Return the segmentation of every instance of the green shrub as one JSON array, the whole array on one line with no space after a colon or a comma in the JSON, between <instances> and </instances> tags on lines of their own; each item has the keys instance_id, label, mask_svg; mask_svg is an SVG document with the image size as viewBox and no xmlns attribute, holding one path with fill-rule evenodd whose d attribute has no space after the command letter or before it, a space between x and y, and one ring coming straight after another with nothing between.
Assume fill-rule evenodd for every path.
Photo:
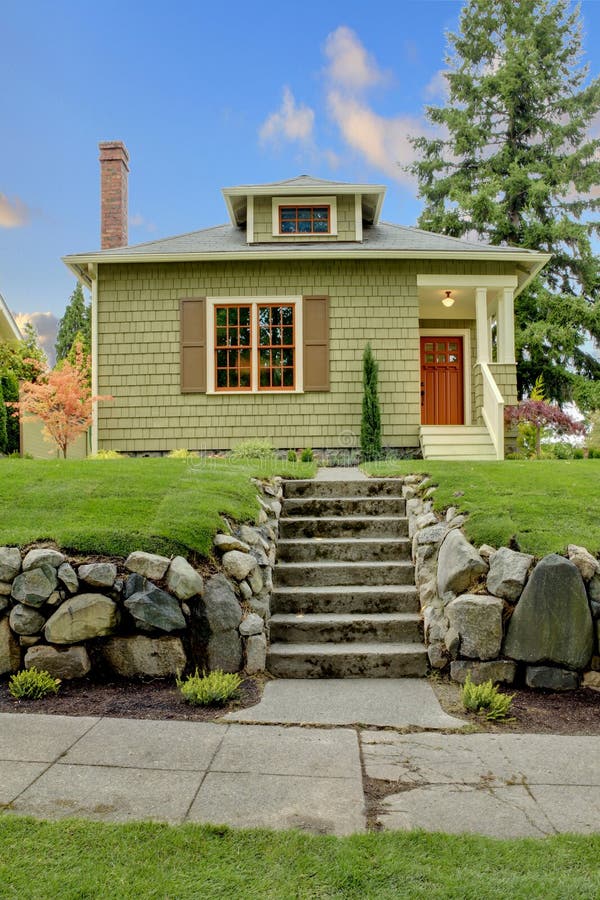
<instances>
[{"instance_id":1,"label":"green shrub","mask_svg":"<svg viewBox=\"0 0 600 900\"><path fill-rule=\"evenodd\" d=\"M168 458L184 459L191 458L198 458L199 455L197 451L191 451L185 448L178 448L171 450L168 454Z\"/></svg>"},{"instance_id":2,"label":"green shrub","mask_svg":"<svg viewBox=\"0 0 600 900\"><path fill-rule=\"evenodd\" d=\"M234 460L249 460L260 459L269 460L275 458L275 451L270 441L266 439L260 439L256 438L243 441L234 448L231 455Z\"/></svg>"},{"instance_id":3,"label":"green shrub","mask_svg":"<svg viewBox=\"0 0 600 900\"><path fill-rule=\"evenodd\" d=\"M194 674L184 679L177 679L177 685L185 701L193 705L207 706L208 705L221 706L236 695L243 679L236 673L224 673L220 670L216 670L207 674L199 675L197 668Z\"/></svg>"},{"instance_id":4,"label":"green shrub","mask_svg":"<svg viewBox=\"0 0 600 900\"><path fill-rule=\"evenodd\" d=\"M582 448L575 448L573 452L573 458L576 459L584 459L584 452Z\"/></svg>"},{"instance_id":5,"label":"green shrub","mask_svg":"<svg viewBox=\"0 0 600 900\"><path fill-rule=\"evenodd\" d=\"M297 462L298 460L297 454L295 450L289 449L287 453L287 457L286 457L288 462Z\"/></svg>"},{"instance_id":6,"label":"green shrub","mask_svg":"<svg viewBox=\"0 0 600 900\"><path fill-rule=\"evenodd\" d=\"M8 688L11 695L14 699L33 700L41 699L50 694L54 694L58 693L60 683L60 679L55 679L46 671L31 667L32 668L23 670L10 677Z\"/></svg>"},{"instance_id":7,"label":"green shrub","mask_svg":"<svg viewBox=\"0 0 600 900\"><path fill-rule=\"evenodd\" d=\"M314 456L312 448L306 448L302 450L300 460L301 458L301 462L311 462L314 460Z\"/></svg>"},{"instance_id":8,"label":"green shrub","mask_svg":"<svg viewBox=\"0 0 600 900\"><path fill-rule=\"evenodd\" d=\"M554 458L562 460L571 459L573 458L573 446L566 442L557 442L549 445L548 449L550 449Z\"/></svg>"},{"instance_id":9,"label":"green shrub","mask_svg":"<svg viewBox=\"0 0 600 900\"><path fill-rule=\"evenodd\" d=\"M378 365L372 352L371 346L367 343L363 356L363 388L362 411L360 440L362 461L372 461L381 458L382 451L381 436L381 416L378 395Z\"/></svg>"},{"instance_id":10,"label":"green shrub","mask_svg":"<svg viewBox=\"0 0 600 900\"><path fill-rule=\"evenodd\" d=\"M473 684L469 673L462 689L462 701L465 709L474 712L485 712L487 720L496 720L506 718L511 706L513 695L502 694L491 680L478 685Z\"/></svg>"},{"instance_id":11,"label":"green shrub","mask_svg":"<svg viewBox=\"0 0 600 900\"><path fill-rule=\"evenodd\" d=\"M89 455L86 459L93 460L118 459L124 458L124 455L115 450L105 449L100 449L94 454Z\"/></svg>"},{"instance_id":12,"label":"green shrub","mask_svg":"<svg viewBox=\"0 0 600 900\"><path fill-rule=\"evenodd\" d=\"M592 459L596 459L600 458L600 449L598 448L590 447L588 450L588 458Z\"/></svg>"},{"instance_id":13,"label":"green shrub","mask_svg":"<svg viewBox=\"0 0 600 900\"><path fill-rule=\"evenodd\" d=\"M20 447L20 422L18 414L13 414L14 407L8 407L6 427L7 433L7 454L10 455L14 453L18 454ZM13 372L8 371L0 375L0 389L4 397L5 403L13 403L19 401L19 390L18 381Z\"/></svg>"},{"instance_id":14,"label":"green shrub","mask_svg":"<svg viewBox=\"0 0 600 900\"><path fill-rule=\"evenodd\" d=\"M8 411L5 402L1 383L0 386L0 455L5 455L8 451L8 434L7 427Z\"/></svg>"}]
</instances>

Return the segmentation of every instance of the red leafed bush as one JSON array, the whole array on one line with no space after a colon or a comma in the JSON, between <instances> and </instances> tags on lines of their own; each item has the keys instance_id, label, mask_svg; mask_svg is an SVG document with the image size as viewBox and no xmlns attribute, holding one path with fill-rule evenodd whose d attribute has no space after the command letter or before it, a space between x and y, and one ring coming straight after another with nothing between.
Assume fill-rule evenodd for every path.
<instances>
[{"instance_id":1,"label":"red leafed bush","mask_svg":"<svg viewBox=\"0 0 600 900\"><path fill-rule=\"evenodd\" d=\"M525 423L533 426L536 430L536 454L539 459L541 455L541 433L543 428L548 428L558 435L571 434L569 435L585 434L585 425L575 420L557 405L548 403L542 400L530 400L522 400L517 406L506 406L504 414L506 424L510 426Z\"/></svg>"}]
</instances>

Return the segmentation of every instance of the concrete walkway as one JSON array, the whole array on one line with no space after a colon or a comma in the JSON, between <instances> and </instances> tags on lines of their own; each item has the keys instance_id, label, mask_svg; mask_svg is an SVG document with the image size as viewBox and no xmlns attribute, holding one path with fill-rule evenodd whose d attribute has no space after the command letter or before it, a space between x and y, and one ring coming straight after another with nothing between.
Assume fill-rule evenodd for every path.
<instances>
[{"instance_id":1,"label":"concrete walkway","mask_svg":"<svg viewBox=\"0 0 600 900\"><path fill-rule=\"evenodd\" d=\"M146 819L176 823L191 821L244 827L297 828L317 833L349 834L367 829L367 812L363 788L372 778L390 794L369 812L369 821L387 829L412 829L478 833L499 837L542 836L559 832L600 832L600 738L510 734L399 734L393 731L361 731L349 728L312 728L51 716L32 714L0 714L0 803L3 815L25 814L54 819L72 816L107 821Z\"/></svg>"},{"instance_id":2,"label":"concrete walkway","mask_svg":"<svg viewBox=\"0 0 600 900\"><path fill-rule=\"evenodd\" d=\"M344 481L367 480L366 474L356 466L350 467L334 467L319 467L316 474L315 479L319 481Z\"/></svg>"}]
</instances>

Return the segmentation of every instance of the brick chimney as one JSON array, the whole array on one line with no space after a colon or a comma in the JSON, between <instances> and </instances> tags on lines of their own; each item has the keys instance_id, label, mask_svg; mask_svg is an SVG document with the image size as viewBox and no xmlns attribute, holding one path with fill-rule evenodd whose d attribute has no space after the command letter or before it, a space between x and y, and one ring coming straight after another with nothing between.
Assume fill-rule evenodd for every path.
<instances>
[{"instance_id":1,"label":"brick chimney","mask_svg":"<svg viewBox=\"0 0 600 900\"><path fill-rule=\"evenodd\" d=\"M108 141L99 143L100 156L101 190L101 249L107 249L127 246L128 240L128 190L129 154L123 142L119 141Z\"/></svg>"}]
</instances>

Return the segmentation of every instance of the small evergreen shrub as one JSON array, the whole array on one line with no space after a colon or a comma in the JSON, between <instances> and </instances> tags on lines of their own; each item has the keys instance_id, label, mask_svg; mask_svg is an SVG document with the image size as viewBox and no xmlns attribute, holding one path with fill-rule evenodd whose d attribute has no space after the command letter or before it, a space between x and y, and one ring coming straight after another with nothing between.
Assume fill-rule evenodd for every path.
<instances>
[{"instance_id":1,"label":"small evergreen shrub","mask_svg":"<svg viewBox=\"0 0 600 900\"><path fill-rule=\"evenodd\" d=\"M575 448L573 452L573 458L576 459L584 459L584 452L582 448Z\"/></svg>"},{"instance_id":2,"label":"small evergreen shrub","mask_svg":"<svg viewBox=\"0 0 600 900\"><path fill-rule=\"evenodd\" d=\"M273 446L269 440L256 438L243 441L234 448L231 454L232 459L237 460L269 460L275 458L275 451Z\"/></svg>"},{"instance_id":3,"label":"small evergreen shrub","mask_svg":"<svg viewBox=\"0 0 600 900\"><path fill-rule=\"evenodd\" d=\"M381 418L378 395L378 365L372 352L370 344L366 344L363 356L363 388L362 411L360 440L362 461L371 461L379 459L382 454L381 431Z\"/></svg>"},{"instance_id":4,"label":"small evergreen shrub","mask_svg":"<svg viewBox=\"0 0 600 900\"><path fill-rule=\"evenodd\" d=\"M186 448L177 448L172 450L167 454L168 458L182 459L193 458L198 458L199 454L195 451L191 451Z\"/></svg>"},{"instance_id":5,"label":"small evergreen shrub","mask_svg":"<svg viewBox=\"0 0 600 900\"><path fill-rule=\"evenodd\" d=\"M302 450L301 457L301 462L313 462L314 456L312 448L306 448Z\"/></svg>"},{"instance_id":6,"label":"small evergreen shrub","mask_svg":"<svg viewBox=\"0 0 600 900\"><path fill-rule=\"evenodd\" d=\"M478 685L473 684L469 673L461 691L463 705L468 711L485 713L486 718L493 721L506 718L511 706L513 695L502 694L491 680Z\"/></svg>"},{"instance_id":7,"label":"small evergreen shrub","mask_svg":"<svg viewBox=\"0 0 600 900\"><path fill-rule=\"evenodd\" d=\"M206 706L210 705L217 706L222 706L230 699L235 697L242 682L242 678L236 673L224 673L220 670L216 670L207 674L199 675L197 668L194 674L183 679L177 679L177 685L185 701L193 705Z\"/></svg>"},{"instance_id":8,"label":"small evergreen shrub","mask_svg":"<svg viewBox=\"0 0 600 900\"><path fill-rule=\"evenodd\" d=\"M42 699L48 695L58 693L60 683L60 679L55 679L46 671L31 667L32 668L23 670L10 677L8 688L11 695L14 699L33 700Z\"/></svg>"},{"instance_id":9,"label":"small evergreen shrub","mask_svg":"<svg viewBox=\"0 0 600 900\"><path fill-rule=\"evenodd\" d=\"M287 461L290 462L297 462L297 454L295 450L289 449L287 453Z\"/></svg>"},{"instance_id":10,"label":"small evergreen shrub","mask_svg":"<svg viewBox=\"0 0 600 900\"><path fill-rule=\"evenodd\" d=\"M596 459L600 458L600 449L598 448L590 447L588 450L588 458L592 459Z\"/></svg>"}]
</instances>

